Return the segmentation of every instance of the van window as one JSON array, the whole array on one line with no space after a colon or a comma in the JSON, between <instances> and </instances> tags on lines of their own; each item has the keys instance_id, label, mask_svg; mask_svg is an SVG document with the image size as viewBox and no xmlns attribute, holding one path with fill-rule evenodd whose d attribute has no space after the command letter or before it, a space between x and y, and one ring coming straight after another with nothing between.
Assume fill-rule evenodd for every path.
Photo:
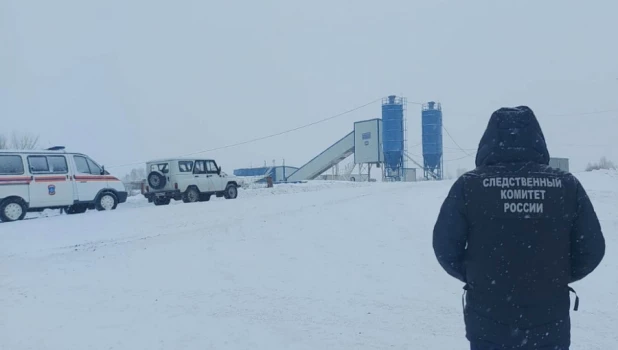
<instances>
[{"instance_id":1,"label":"van window","mask_svg":"<svg viewBox=\"0 0 618 350\"><path fill-rule=\"evenodd\" d=\"M68 167L66 159L64 156L48 156L47 158L50 169L50 172L56 174L64 174L68 173Z\"/></svg>"},{"instance_id":2,"label":"van window","mask_svg":"<svg viewBox=\"0 0 618 350\"><path fill-rule=\"evenodd\" d=\"M76 165L77 172L84 174L101 175L102 169L95 162L90 159L86 157L82 156L74 156L74 160Z\"/></svg>"},{"instance_id":3,"label":"van window","mask_svg":"<svg viewBox=\"0 0 618 350\"><path fill-rule=\"evenodd\" d=\"M49 167L46 156L29 156L28 159L30 169L32 173L45 173L49 172Z\"/></svg>"},{"instance_id":4,"label":"van window","mask_svg":"<svg viewBox=\"0 0 618 350\"><path fill-rule=\"evenodd\" d=\"M102 173L102 168L100 167L90 159L88 157L87 159L91 174L97 175L101 175Z\"/></svg>"},{"instance_id":5,"label":"van window","mask_svg":"<svg viewBox=\"0 0 618 350\"><path fill-rule=\"evenodd\" d=\"M65 156L29 156L28 159L29 165L32 173L36 173L38 174L45 173L60 174L64 174L68 173L68 167Z\"/></svg>"},{"instance_id":6,"label":"van window","mask_svg":"<svg viewBox=\"0 0 618 350\"><path fill-rule=\"evenodd\" d=\"M74 156L74 160L76 165L77 172L79 173L86 174L90 174L90 170L88 166L88 163L85 157L78 156Z\"/></svg>"},{"instance_id":7,"label":"van window","mask_svg":"<svg viewBox=\"0 0 618 350\"><path fill-rule=\"evenodd\" d=\"M178 166L179 164L179 171L182 172L192 172L193 170L193 161L179 161Z\"/></svg>"},{"instance_id":8,"label":"van window","mask_svg":"<svg viewBox=\"0 0 618 350\"><path fill-rule=\"evenodd\" d=\"M21 156L17 155L0 155L0 175L24 175L24 167L23 162Z\"/></svg>"}]
</instances>

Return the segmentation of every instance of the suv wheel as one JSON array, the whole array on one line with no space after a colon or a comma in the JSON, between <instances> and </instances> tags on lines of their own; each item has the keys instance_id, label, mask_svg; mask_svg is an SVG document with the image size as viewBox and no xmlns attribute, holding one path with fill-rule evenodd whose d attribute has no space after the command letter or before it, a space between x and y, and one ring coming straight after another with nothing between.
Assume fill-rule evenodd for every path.
<instances>
[{"instance_id":1,"label":"suv wheel","mask_svg":"<svg viewBox=\"0 0 618 350\"><path fill-rule=\"evenodd\" d=\"M166 180L165 176L155 171L153 171L147 176L149 186L153 189L155 190L159 190L164 188L166 184Z\"/></svg>"},{"instance_id":2,"label":"suv wheel","mask_svg":"<svg viewBox=\"0 0 618 350\"><path fill-rule=\"evenodd\" d=\"M238 193L237 186L233 184L228 184L228 185L225 190L224 195L225 198L228 199L233 199L237 198Z\"/></svg>"},{"instance_id":3,"label":"suv wheel","mask_svg":"<svg viewBox=\"0 0 618 350\"><path fill-rule=\"evenodd\" d=\"M6 222L10 222L14 221L23 220L27 213L27 209L24 203L20 200L16 198L5 200L0 206L0 221Z\"/></svg>"},{"instance_id":4,"label":"suv wheel","mask_svg":"<svg viewBox=\"0 0 618 350\"><path fill-rule=\"evenodd\" d=\"M183 195L182 199L184 203L194 203L199 201L200 199L200 195L198 190L194 187L190 187Z\"/></svg>"}]
</instances>

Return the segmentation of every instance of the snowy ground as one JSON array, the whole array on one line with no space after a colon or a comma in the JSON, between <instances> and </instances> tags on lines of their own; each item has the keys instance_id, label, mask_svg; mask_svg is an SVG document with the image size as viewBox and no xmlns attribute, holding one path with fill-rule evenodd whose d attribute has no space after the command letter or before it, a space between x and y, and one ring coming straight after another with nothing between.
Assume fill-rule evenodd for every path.
<instances>
[{"instance_id":1,"label":"snowy ground","mask_svg":"<svg viewBox=\"0 0 618 350\"><path fill-rule=\"evenodd\" d=\"M242 191L238 200L214 199L210 202L154 207L137 196L114 212L91 212L76 216L56 215L0 225L0 349L102 349L312 349L467 349L461 314L461 284L444 273L435 260L431 246L431 232L440 205L451 183L318 183ZM606 258L594 274L574 286L581 298L580 310L573 313L573 350L618 349L618 261L616 248L618 229L618 173L597 172L577 175L588 189L601 219L608 245Z\"/></svg>"}]
</instances>

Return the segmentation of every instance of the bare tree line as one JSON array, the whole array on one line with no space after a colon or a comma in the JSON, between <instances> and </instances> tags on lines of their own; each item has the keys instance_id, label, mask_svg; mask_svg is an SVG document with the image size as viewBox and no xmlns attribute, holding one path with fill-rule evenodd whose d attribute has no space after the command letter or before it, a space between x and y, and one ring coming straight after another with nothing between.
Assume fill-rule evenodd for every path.
<instances>
[{"instance_id":1,"label":"bare tree line","mask_svg":"<svg viewBox=\"0 0 618 350\"><path fill-rule=\"evenodd\" d=\"M39 136L34 135L26 133L27 134L20 134L13 132L10 138L3 134L0 134L0 149L8 149L27 150L31 150L39 148Z\"/></svg>"},{"instance_id":2,"label":"bare tree line","mask_svg":"<svg viewBox=\"0 0 618 350\"><path fill-rule=\"evenodd\" d=\"M602 157L599 162L593 163L588 163L587 168L586 166L586 171L601 170L616 170L617 168L615 164L611 161L607 160L607 158L606 157Z\"/></svg>"}]
</instances>

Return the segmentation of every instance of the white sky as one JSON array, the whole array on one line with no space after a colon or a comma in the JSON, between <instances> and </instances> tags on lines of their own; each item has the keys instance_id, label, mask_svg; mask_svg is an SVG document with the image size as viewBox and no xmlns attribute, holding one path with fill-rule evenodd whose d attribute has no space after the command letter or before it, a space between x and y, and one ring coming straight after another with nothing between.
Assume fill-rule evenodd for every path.
<instances>
[{"instance_id":1,"label":"white sky","mask_svg":"<svg viewBox=\"0 0 618 350\"><path fill-rule=\"evenodd\" d=\"M571 0L385 1L352 0L173 1L0 0L0 133L29 132L40 135L43 146L64 145L73 150L84 152L108 167L213 148L289 129L325 118L386 95L397 94L419 102L436 100L442 103L445 126L463 148L475 149L491 112L502 106L528 105L536 112L547 138L552 156L570 157L573 172L604 156L618 162L618 48L616 44L618 2L613 0L584 2ZM379 103L343 117L276 138L202 155L217 159L225 170L275 161L300 166L351 130L354 121L380 117ZM445 170L454 174L458 167L473 168L474 156L457 161L448 161L465 156L445 134ZM408 104L408 145L420 143L420 107ZM421 147L410 147L411 154L421 154ZM582 115L606 109L615 112ZM129 167L109 170L124 173Z\"/></svg>"}]
</instances>

